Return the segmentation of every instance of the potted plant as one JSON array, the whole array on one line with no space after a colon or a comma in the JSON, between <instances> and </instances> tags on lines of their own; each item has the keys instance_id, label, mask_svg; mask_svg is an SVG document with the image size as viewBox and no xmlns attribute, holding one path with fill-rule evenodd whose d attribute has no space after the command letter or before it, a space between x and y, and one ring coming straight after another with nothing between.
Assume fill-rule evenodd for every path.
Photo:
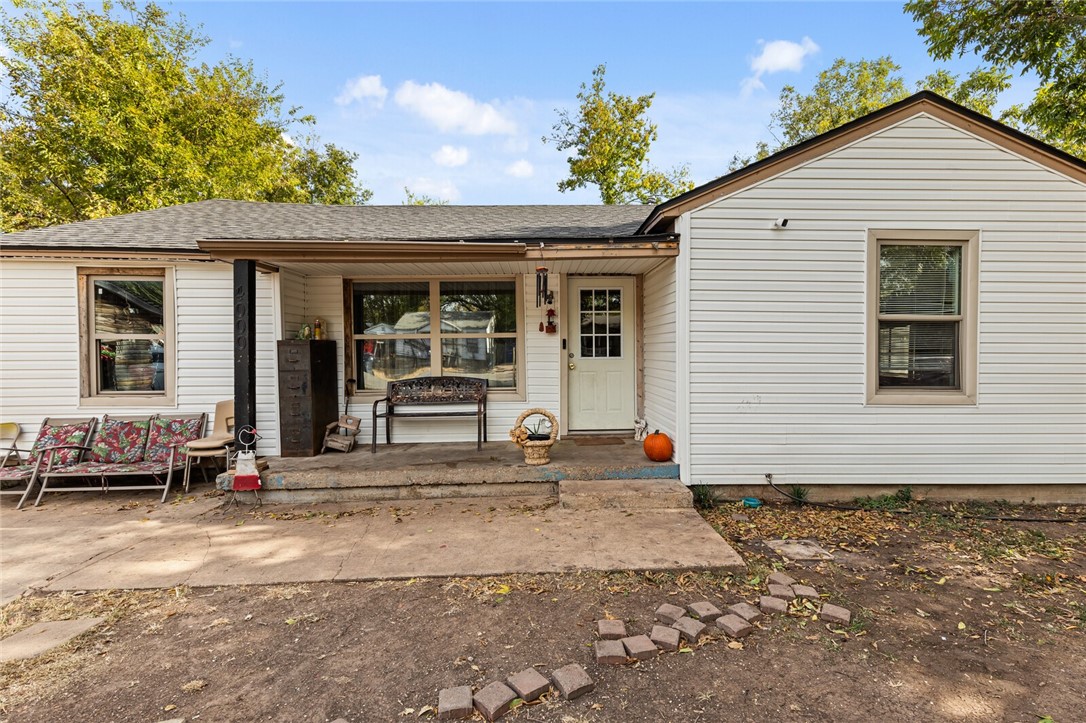
<instances>
[{"instance_id":1,"label":"potted plant","mask_svg":"<svg viewBox=\"0 0 1086 723\"><path fill-rule=\"evenodd\" d=\"M526 465L541 465L549 463L549 449L555 442L558 432L558 420L548 411L541 408L533 408L524 411L518 418L516 423L510 431L509 435L514 444L522 448Z\"/></svg>"}]
</instances>

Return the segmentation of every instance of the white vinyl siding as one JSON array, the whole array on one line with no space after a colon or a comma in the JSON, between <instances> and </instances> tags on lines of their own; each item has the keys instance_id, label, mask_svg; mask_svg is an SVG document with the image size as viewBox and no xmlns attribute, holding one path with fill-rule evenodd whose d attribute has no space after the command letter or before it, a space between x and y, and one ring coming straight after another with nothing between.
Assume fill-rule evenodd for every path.
<instances>
[{"instance_id":1,"label":"white vinyl siding","mask_svg":"<svg viewBox=\"0 0 1086 723\"><path fill-rule=\"evenodd\" d=\"M690 462L683 476L689 483L760 484L767 472L785 484L1081 484L1086 465L1086 188L1081 184L931 117L920 115L691 212L683 253L690 253ZM866 237L880 229L979 232L979 315L976 407L865 407ZM786 229L771 228L778 216L790 219Z\"/></svg>"},{"instance_id":2,"label":"white vinyl siding","mask_svg":"<svg viewBox=\"0 0 1086 723\"><path fill-rule=\"evenodd\" d=\"M676 376L677 361L676 352L676 264L674 259L670 259L643 276L643 375L644 391L643 414L651 431L659 429L675 439L677 433L675 400L677 395Z\"/></svg>"},{"instance_id":3,"label":"white vinyl siding","mask_svg":"<svg viewBox=\"0 0 1086 723\"><path fill-rule=\"evenodd\" d=\"M166 406L125 406L121 398L106 406L81 407L79 392L80 337L78 332L77 263L3 260L0 269L0 418L21 423L26 444L31 443L43 417L162 413L209 413L209 422L216 402L233 396L233 292L231 267L225 264L193 263L171 264L175 275L176 403ZM257 274L257 427L263 438L258 449L264 455L278 451L278 426L275 420L274 315L271 278Z\"/></svg>"}]
</instances>

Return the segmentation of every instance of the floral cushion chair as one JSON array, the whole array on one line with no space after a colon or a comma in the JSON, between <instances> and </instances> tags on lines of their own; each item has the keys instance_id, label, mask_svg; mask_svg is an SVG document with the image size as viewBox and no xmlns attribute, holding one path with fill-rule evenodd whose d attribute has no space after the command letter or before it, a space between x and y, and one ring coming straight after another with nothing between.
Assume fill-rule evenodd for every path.
<instances>
[{"instance_id":1,"label":"floral cushion chair","mask_svg":"<svg viewBox=\"0 0 1086 723\"><path fill-rule=\"evenodd\" d=\"M152 417L148 415L134 418L114 417L105 415L91 445L83 447L85 454L83 460L69 465L44 470L40 473L42 484L35 506L39 503L47 487L55 491L98 491L106 488L104 473L117 471L122 466L139 462L144 458ZM55 480L66 478L98 479L100 483L97 487L84 486L59 488L54 485Z\"/></svg>"},{"instance_id":2,"label":"floral cushion chair","mask_svg":"<svg viewBox=\"0 0 1086 723\"><path fill-rule=\"evenodd\" d=\"M43 472L63 469L78 462L82 456L87 442L97 421L94 417L73 419L45 418L25 463L20 465L0 468L0 494L21 494L17 509L22 508L35 484Z\"/></svg>"},{"instance_id":3,"label":"floral cushion chair","mask_svg":"<svg viewBox=\"0 0 1086 723\"><path fill-rule=\"evenodd\" d=\"M99 436L91 447L91 455L86 462L58 472L43 473L41 487L35 505L39 504L46 491L79 491L96 488L78 488L49 486L54 479L64 477L97 477L101 482L101 491L109 491L109 479L118 477L149 476L155 479L155 484L123 486L125 490L163 489L162 502L166 500L174 472L185 468L184 444L201 437L206 421L206 413L192 416L170 416L158 415L150 418L106 420L111 423L108 432Z\"/></svg>"}]
</instances>

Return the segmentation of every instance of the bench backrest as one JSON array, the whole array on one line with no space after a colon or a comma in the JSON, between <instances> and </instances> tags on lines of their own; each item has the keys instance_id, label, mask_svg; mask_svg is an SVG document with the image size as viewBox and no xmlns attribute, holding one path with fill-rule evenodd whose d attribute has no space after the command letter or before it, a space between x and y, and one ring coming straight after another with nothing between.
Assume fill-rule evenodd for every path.
<instances>
[{"instance_id":1,"label":"bench backrest","mask_svg":"<svg viewBox=\"0 0 1086 723\"><path fill-rule=\"evenodd\" d=\"M424 377L388 382L387 395L391 404L432 404L478 402L486 399L488 381L482 378L449 376L440 376L436 377Z\"/></svg>"},{"instance_id":2,"label":"bench backrest","mask_svg":"<svg viewBox=\"0 0 1086 723\"><path fill-rule=\"evenodd\" d=\"M136 417L113 417L105 415L86 456L87 461L92 462L118 464L130 464L143 461L146 449L152 419L151 415Z\"/></svg>"},{"instance_id":3,"label":"bench backrest","mask_svg":"<svg viewBox=\"0 0 1086 723\"><path fill-rule=\"evenodd\" d=\"M176 445L200 439L203 435L207 416L205 412L198 415L179 415L175 416L157 415L152 419L144 461L151 462L170 462L172 448ZM184 447L179 447L174 458L175 465L184 463L187 457L187 453Z\"/></svg>"}]
</instances>

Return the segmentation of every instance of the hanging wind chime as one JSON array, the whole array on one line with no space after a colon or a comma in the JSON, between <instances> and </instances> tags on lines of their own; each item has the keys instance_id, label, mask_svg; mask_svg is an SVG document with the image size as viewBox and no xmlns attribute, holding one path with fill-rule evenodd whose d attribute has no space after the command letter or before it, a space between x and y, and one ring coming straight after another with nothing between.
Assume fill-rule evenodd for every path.
<instances>
[{"instance_id":1,"label":"hanging wind chime","mask_svg":"<svg viewBox=\"0 0 1086 723\"><path fill-rule=\"evenodd\" d=\"M544 266L537 266L535 270L536 272L536 307L541 309L544 304L549 303L547 299L551 298L548 287L548 268ZM545 329L545 323L541 312L541 319L539 325L539 331L543 332Z\"/></svg>"}]
</instances>

